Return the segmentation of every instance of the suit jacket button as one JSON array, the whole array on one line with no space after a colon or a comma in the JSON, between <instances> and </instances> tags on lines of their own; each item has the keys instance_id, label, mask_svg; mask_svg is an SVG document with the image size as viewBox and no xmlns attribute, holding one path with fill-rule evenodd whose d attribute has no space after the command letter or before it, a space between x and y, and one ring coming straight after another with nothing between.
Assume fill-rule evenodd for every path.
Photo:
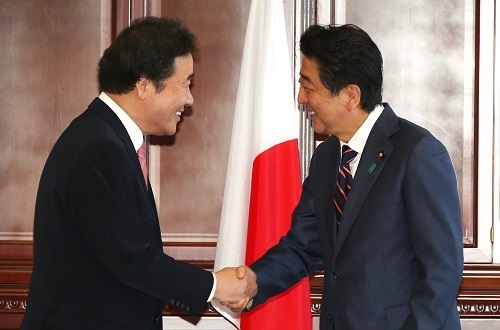
<instances>
[{"instance_id":1,"label":"suit jacket button","mask_svg":"<svg viewBox=\"0 0 500 330\"><path fill-rule=\"evenodd\" d=\"M330 323L332 320L332 319L331 315L328 315L328 318L327 318Z\"/></svg>"},{"instance_id":2,"label":"suit jacket button","mask_svg":"<svg viewBox=\"0 0 500 330\"><path fill-rule=\"evenodd\" d=\"M339 275L335 273L331 275L331 276L333 280L337 280L339 277Z\"/></svg>"},{"instance_id":3,"label":"suit jacket button","mask_svg":"<svg viewBox=\"0 0 500 330\"><path fill-rule=\"evenodd\" d=\"M155 323L159 323L161 319L161 317L159 316L155 318Z\"/></svg>"}]
</instances>

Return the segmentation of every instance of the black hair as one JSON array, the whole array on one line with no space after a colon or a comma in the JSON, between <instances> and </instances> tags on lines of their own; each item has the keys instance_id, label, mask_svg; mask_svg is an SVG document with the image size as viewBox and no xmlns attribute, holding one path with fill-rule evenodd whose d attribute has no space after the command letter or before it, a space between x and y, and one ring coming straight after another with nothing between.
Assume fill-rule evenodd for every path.
<instances>
[{"instance_id":1,"label":"black hair","mask_svg":"<svg viewBox=\"0 0 500 330\"><path fill-rule=\"evenodd\" d=\"M329 89L333 95L338 95L341 89L350 84L356 84L361 89L361 107L367 112L371 112L377 104L381 104L382 100L383 66L382 56L378 48L366 32L351 23L339 26L329 25L324 26L312 25L302 34L300 41L300 49L303 55L317 63L321 82Z\"/></svg>"},{"instance_id":2,"label":"black hair","mask_svg":"<svg viewBox=\"0 0 500 330\"><path fill-rule=\"evenodd\" d=\"M197 50L196 37L184 25L179 19L162 17L145 17L134 21L118 35L110 47L106 49L98 65L98 76L100 89L111 94L125 94L132 91L137 81L144 77L152 81L157 92L163 90L165 79L173 75L175 58L191 54Z\"/></svg>"}]
</instances>

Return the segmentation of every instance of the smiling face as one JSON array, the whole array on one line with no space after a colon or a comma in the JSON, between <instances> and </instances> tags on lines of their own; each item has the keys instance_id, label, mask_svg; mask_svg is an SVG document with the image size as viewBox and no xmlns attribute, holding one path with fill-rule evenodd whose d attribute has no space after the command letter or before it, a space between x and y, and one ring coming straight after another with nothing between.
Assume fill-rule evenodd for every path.
<instances>
[{"instance_id":1,"label":"smiling face","mask_svg":"<svg viewBox=\"0 0 500 330\"><path fill-rule=\"evenodd\" d=\"M297 102L305 105L312 121L315 133L322 134L333 135L343 141L347 142L354 135L368 115L360 106L360 100L361 92L358 86L354 84L350 84L340 90L338 95L333 95L329 89L325 87L320 78L318 64L313 60L305 56L303 56L299 82L301 84Z\"/></svg>"},{"instance_id":2,"label":"smiling face","mask_svg":"<svg viewBox=\"0 0 500 330\"><path fill-rule=\"evenodd\" d=\"M168 78L164 81L164 88L159 92L157 92L152 82L147 79L144 83L145 92L144 105L144 112L142 129L144 134L165 135L175 135L178 123L185 106L191 106L194 100L190 90L190 86L193 75L193 56L190 54L184 56L175 58L173 75Z\"/></svg>"},{"instance_id":3,"label":"smiling face","mask_svg":"<svg viewBox=\"0 0 500 330\"><path fill-rule=\"evenodd\" d=\"M301 86L298 97L298 103L304 104L314 124L314 131L319 134L335 135L338 137L342 129L342 122L346 113L345 109L346 105L343 99L343 90L337 95L332 95L331 91L325 87L320 78L319 73L318 66L315 61L304 56L302 62L299 82Z\"/></svg>"}]
</instances>

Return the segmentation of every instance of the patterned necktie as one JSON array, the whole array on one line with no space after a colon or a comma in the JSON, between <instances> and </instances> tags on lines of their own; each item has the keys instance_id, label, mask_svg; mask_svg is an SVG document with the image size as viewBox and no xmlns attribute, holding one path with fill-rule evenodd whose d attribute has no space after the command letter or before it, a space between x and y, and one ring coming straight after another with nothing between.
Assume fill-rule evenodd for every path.
<instances>
[{"instance_id":1,"label":"patterned necktie","mask_svg":"<svg viewBox=\"0 0 500 330\"><path fill-rule=\"evenodd\" d=\"M349 163L353 161L357 154L357 152L352 149L347 145L342 146L342 156L341 163L339 169L338 179L334 199L335 210L336 212L337 226L340 225L340 222L343 211L344 206L347 199L348 193L352 183L353 179Z\"/></svg>"},{"instance_id":2,"label":"patterned necktie","mask_svg":"<svg viewBox=\"0 0 500 330\"><path fill-rule=\"evenodd\" d=\"M148 177L147 157L146 142L143 142L143 143L137 152L137 153L142 171L146 185L146 188L148 185L148 181L147 177Z\"/></svg>"}]
</instances>

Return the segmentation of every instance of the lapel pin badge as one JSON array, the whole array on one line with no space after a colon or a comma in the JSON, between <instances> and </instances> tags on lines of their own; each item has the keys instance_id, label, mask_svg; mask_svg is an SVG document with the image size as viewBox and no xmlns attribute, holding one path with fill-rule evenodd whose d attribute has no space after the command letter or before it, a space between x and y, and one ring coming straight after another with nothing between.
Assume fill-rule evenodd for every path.
<instances>
[{"instance_id":1,"label":"lapel pin badge","mask_svg":"<svg viewBox=\"0 0 500 330\"><path fill-rule=\"evenodd\" d=\"M383 151L379 151L378 156L380 159L384 158L385 154Z\"/></svg>"},{"instance_id":2,"label":"lapel pin badge","mask_svg":"<svg viewBox=\"0 0 500 330\"><path fill-rule=\"evenodd\" d=\"M368 171L371 175L372 174L377 165L374 163L373 162Z\"/></svg>"}]
</instances>

